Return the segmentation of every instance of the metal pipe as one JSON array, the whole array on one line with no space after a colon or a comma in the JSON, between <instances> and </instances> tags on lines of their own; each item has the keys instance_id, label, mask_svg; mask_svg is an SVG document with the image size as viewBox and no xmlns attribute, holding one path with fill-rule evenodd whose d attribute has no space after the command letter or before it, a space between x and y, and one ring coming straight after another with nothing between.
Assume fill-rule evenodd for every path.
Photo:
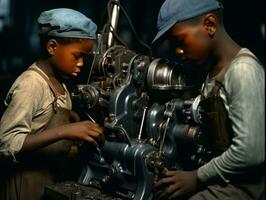
<instances>
[{"instance_id":1,"label":"metal pipe","mask_svg":"<svg viewBox=\"0 0 266 200\"><path fill-rule=\"evenodd\" d=\"M110 48L112 46L113 42L113 37L114 37L112 32L115 31L116 31L119 17L119 12L120 8L119 6L120 0L113 0L118 3L114 3L113 7L112 7L110 24L108 36L108 48Z\"/></svg>"}]
</instances>

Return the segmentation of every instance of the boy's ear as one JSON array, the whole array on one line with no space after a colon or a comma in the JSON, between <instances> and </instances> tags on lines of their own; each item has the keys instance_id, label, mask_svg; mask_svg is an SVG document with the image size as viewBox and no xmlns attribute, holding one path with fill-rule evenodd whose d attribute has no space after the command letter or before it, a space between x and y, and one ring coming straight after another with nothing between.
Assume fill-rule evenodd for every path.
<instances>
[{"instance_id":1,"label":"boy's ear","mask_svg":"<svg viewBox=\"0 0 266 200\"><path fill-rule=\"evenodd\" d=\"M54 52L58 46L58 42L54 39L50 39L47 43L47 46L46 47L49 54L52 55L54 54Z\"/></svg>"},{"instance_id":2,"label":"boy's ear","mask_svg":"<svg viewBox=\"0 0 266 200\"><path fill-rule=\"evenodd\" d=\"M210 14L206 14L204 18L204 26L208 33L210 37L213 37L214 36L217 29L218 21L218 20L217 16L212 13L208 13Z\"/></svg>"}]
</instances>

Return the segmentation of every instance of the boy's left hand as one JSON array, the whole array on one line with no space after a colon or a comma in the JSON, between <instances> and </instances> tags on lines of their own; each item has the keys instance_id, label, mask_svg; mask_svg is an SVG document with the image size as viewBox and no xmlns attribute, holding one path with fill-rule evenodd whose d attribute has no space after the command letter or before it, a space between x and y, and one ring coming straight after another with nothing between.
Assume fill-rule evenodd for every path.
<instances>
[{"instance_id":1,"label":"boy's left hand","mask_svg":"<svg viewBox=\"0 0 266 200\"><path fill-rule=\"evenodd\" d=\"M158 200L174 199L177 197L189 194L192 194L196 192L198 188L197 171L198 170L190 171L172 171L166 170L164 174L165 176L155 183L155 187L156 191L155 195L155 199Z\"/></svg>"}]
</instances>

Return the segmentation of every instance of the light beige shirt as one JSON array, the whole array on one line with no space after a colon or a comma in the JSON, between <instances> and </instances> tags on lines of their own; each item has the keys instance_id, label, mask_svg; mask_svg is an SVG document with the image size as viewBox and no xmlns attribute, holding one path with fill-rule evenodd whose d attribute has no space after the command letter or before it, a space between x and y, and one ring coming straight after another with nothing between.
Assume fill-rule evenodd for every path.
<instances>
[{"instance_id":1,"label":"light beige shirt","mask_svg":"<svg viewBox=\"0 0 266 200\"><path fill-rule=\"evenodd\" d=\"M48 84L39 74L34 71L30 70L25 70L16 80L10 89L5 100L5 103L7 107L1 119L0 126L0 155L4 155L6 156L13 155L21 150L23 143L25 139L28 134L33 134L44 128L49 121L53 114L53 106L54 96ZM57 106L66 109L71 110L72 105L69 93L65 85L63 85L66 91L64 95L58 95ZM34 68L39 70L46 76L36 65L35 63L29 67Z\"/></svg>"}]
</instances>

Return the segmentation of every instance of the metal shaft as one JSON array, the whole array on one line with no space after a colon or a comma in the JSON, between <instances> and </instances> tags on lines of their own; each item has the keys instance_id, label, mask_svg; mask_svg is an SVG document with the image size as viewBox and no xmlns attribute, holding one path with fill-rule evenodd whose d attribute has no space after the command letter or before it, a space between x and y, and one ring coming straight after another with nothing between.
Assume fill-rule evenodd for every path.
<instances>
[{"instance_id":1,"label":"metal shaft","mask_svg":"<svg viewBox=\"0 0 266 200\"><path fill-rule=\"evenodd\" d=\"M119 17L119 12L120 8L119 5L118 5L120 1L121 0L116 0L114 1L118 3L117 5L115 2L113 5L111 13L111 18L110 22L111 22L110 26L110 30L108 36L108 48L110 48L112 46L113 42L113 33L111 32L116 31Z\"/></svg>"}]
</instances>

